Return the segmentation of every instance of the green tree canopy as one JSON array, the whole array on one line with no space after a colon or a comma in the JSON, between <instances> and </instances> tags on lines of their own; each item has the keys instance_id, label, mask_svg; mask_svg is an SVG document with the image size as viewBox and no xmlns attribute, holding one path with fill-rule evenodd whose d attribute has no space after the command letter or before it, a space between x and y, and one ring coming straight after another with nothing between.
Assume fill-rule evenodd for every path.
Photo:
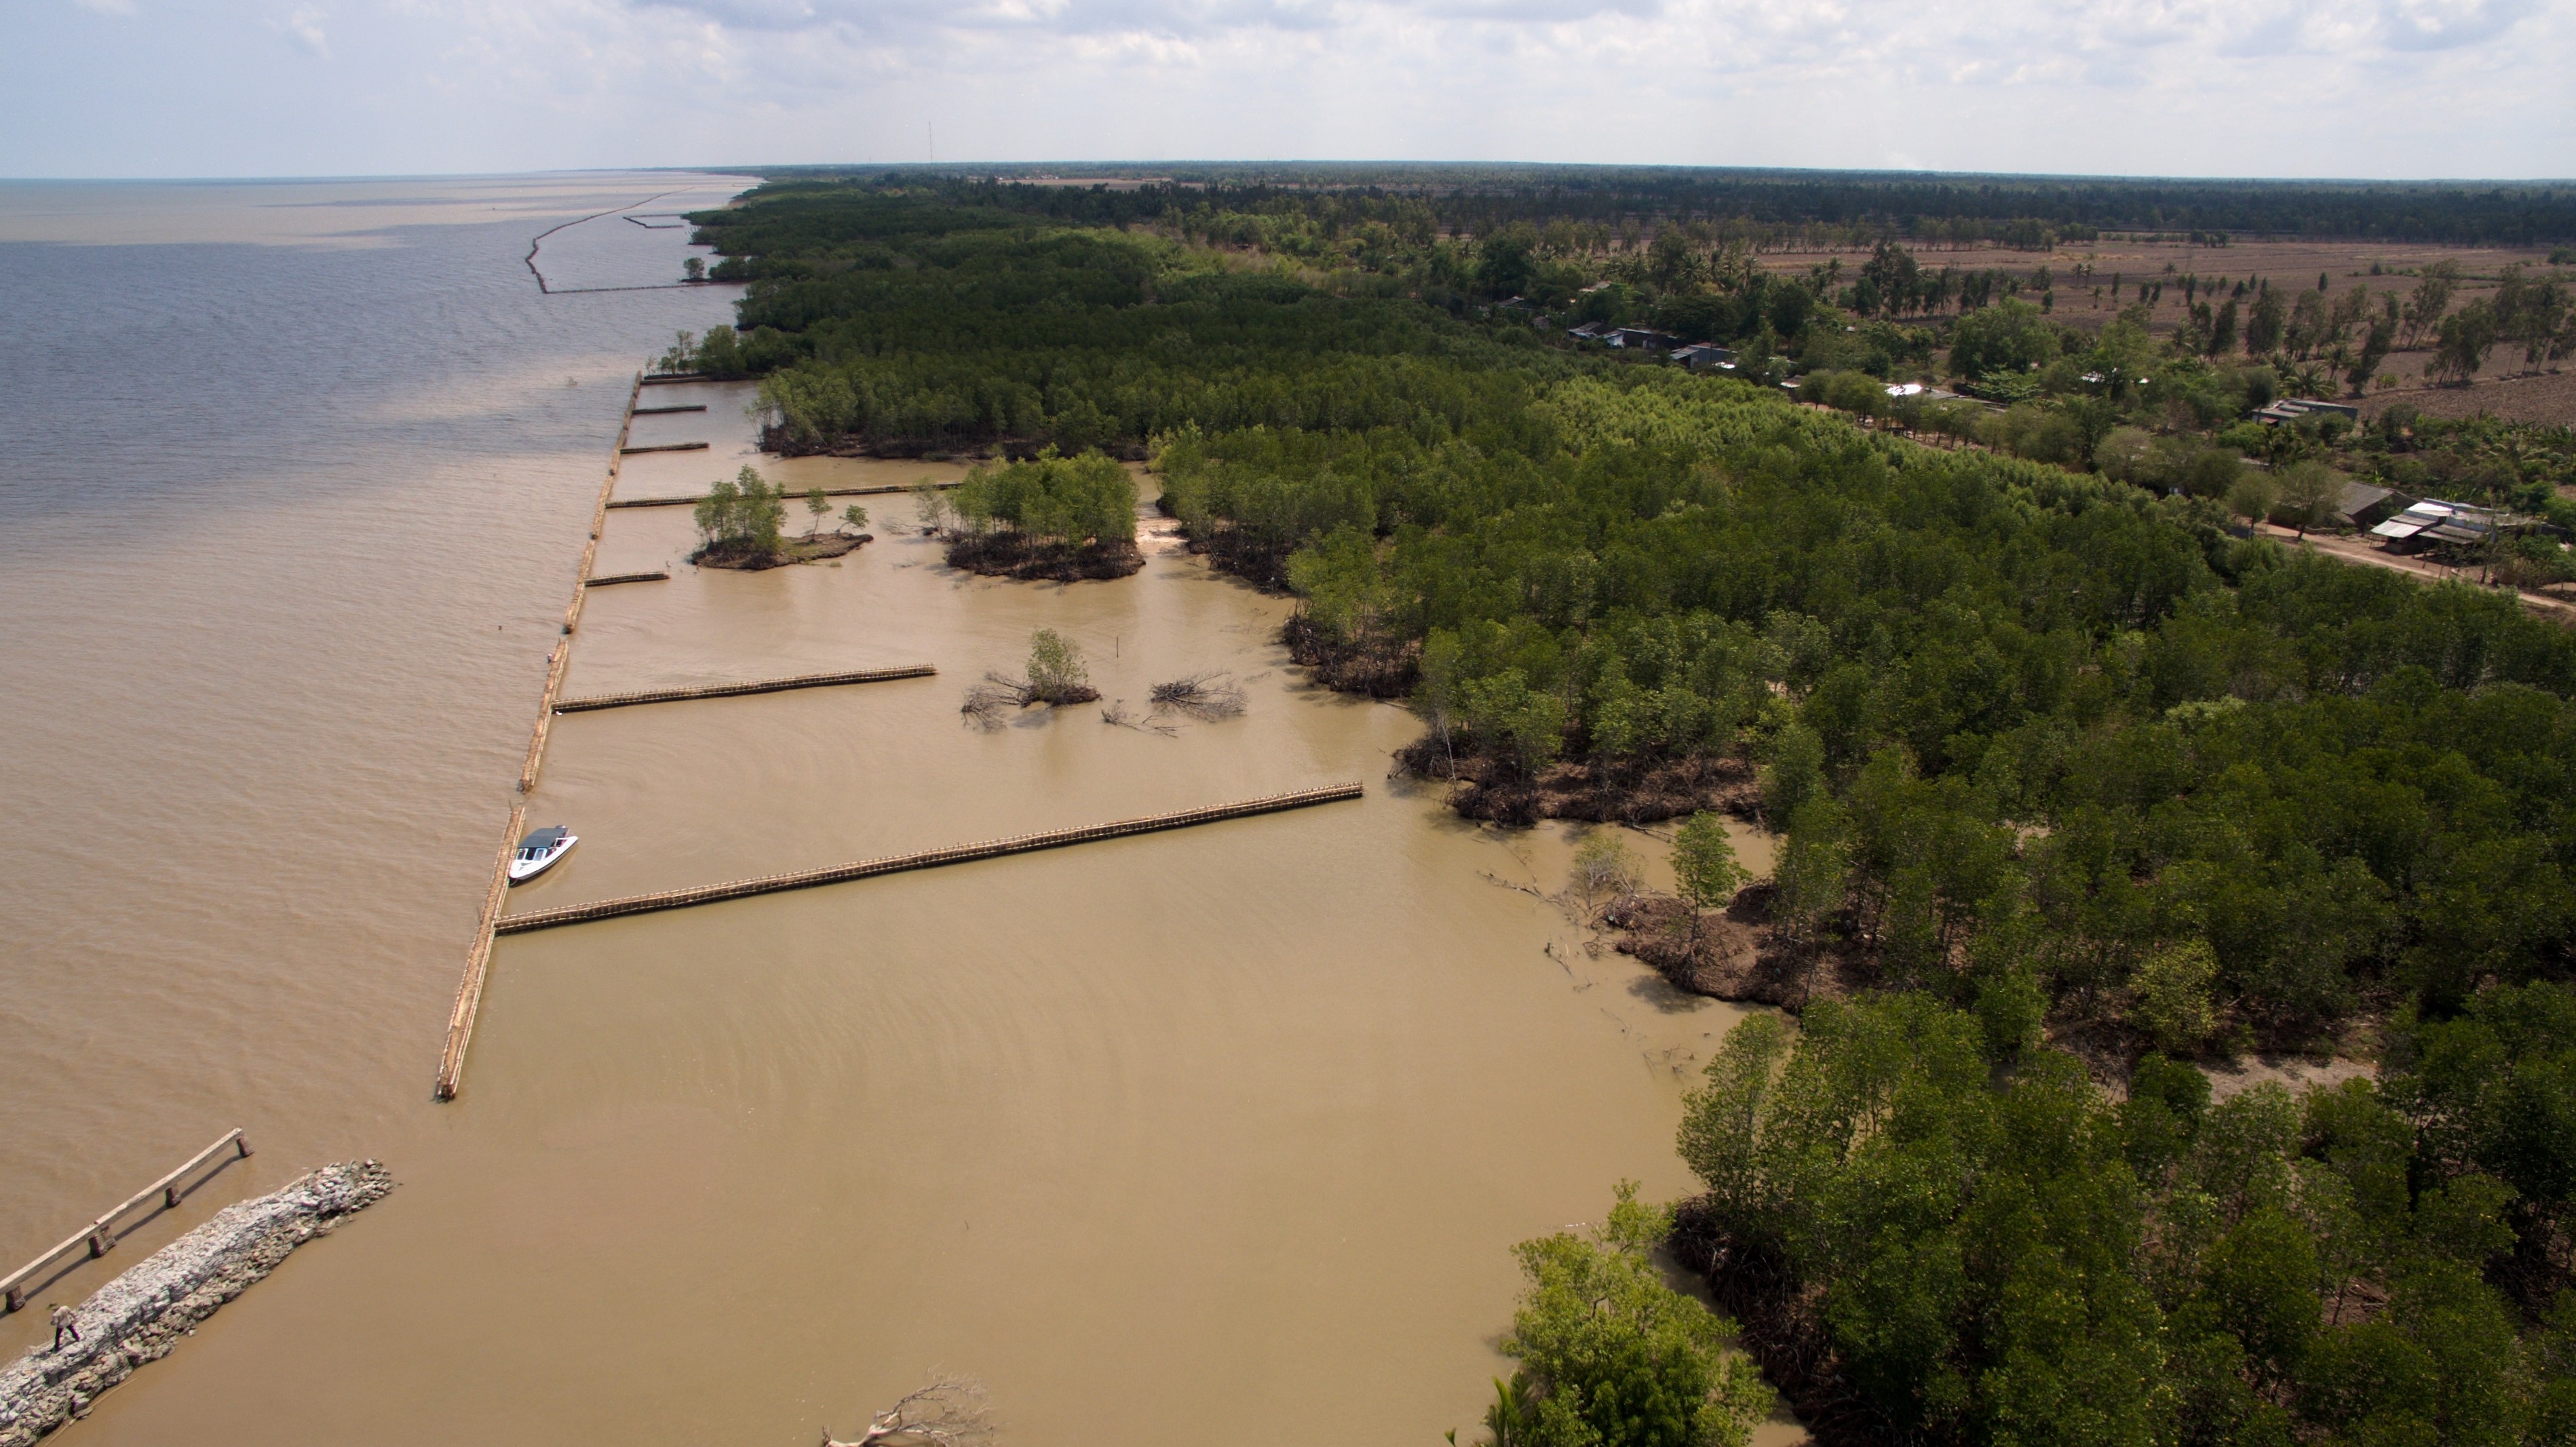
<instances>
[{"instance_id":1,"label":"green tree canopy","mask_svg":"<svg viewBox=\"0 0 2576 1447\"><path fill-rule=\"evenodd\" d=\"M1528 1284L1502 1349L1521 1364L1505 1400L1532 1404L1510 1435L1510 1447L1742 1447L1771 1406L1771 1395L1750 1363L1726 1346L1732 1325L1665 1282L1651 1255L1670 1230L1668 1214L1637 1202L1635 1182L1622 1182L1606 1223L1584 1236L1567 1231L1516 1247Z\"/></svg>"}]
</instances>

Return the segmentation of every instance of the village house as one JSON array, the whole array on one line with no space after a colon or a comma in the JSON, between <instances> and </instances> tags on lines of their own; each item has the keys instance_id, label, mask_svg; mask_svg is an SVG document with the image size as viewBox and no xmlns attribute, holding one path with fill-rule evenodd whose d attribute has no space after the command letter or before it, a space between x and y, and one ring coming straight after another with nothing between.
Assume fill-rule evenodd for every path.
<instances>
[{"instance_id":1,"label":"village house","mask_svg":"<svg viewBox=\"0 0 2576 1447\"><path fill-rule=\"evenodd\" d=\"M1670 352L1682 345L1680 337L1648 329L1628 327L1615 329L1605 338L1611 346L1629 350L1638 350L1662 353Z\"/></svg>"},{"instance_id":2,"label":"village house","mask_svg":"<svg viewBox=\"0 0 2576 1447\"><path fill-rule=\"evenodd\" d=\"M2388 488L2357 482L2346 482L2336 505L2336 511L2346 524L2356 530L2372 529L2418 500Z\"/></svg>"},{"instance_id":3,"label":"village house","mask_svg":"<svg viewBox=\"0 0 2576 1447\"><path fill-rule=\"evenodd\" d=\"M2357 406L2315 399L2284 399L2255 410L2251 416L2269 426L2314 417L2338 416L2357 423L2360 414Z\"/></svg>"}]
</instances>

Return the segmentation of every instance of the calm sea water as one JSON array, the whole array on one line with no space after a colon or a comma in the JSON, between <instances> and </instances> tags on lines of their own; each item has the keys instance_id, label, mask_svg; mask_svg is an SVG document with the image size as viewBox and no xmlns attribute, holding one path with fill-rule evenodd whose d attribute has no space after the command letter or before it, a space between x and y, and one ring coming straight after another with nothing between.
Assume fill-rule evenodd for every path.
<instances>
[{"instance_id":1,"label":"calm sea water","mask_svg":"<svg viewBox=\"0 0 2576 1447\"><path fill-rule=\"evenodd\" d=\"M732 287L544 296L522 260L538 231L614 207L718 204L744 183L713 176L629 175L408 182L165 185L0 183L0 839L0 1036L0 1255L14 1265L237 1123L288 1160L379 1152L385 1123L421 1098L419 1060L482 874L629 375L672 331L726 318ZM582 285L676 281L688 233L638 227L613 214L548 239L544 261Z\"/></svg>"},{"instance_id":2,"label":"calm sea water","mask_svg":"<svg viewBox=\"0 0 2576 1447\"><path fill-rule=\"evenodd\" d=\"M1125 1447L1436 1439L1477 1421L1517 1283L1510 1243L1600 1214L1623 1175L1667 1196L1688 1185L1671 1149L1682 1086L1737 1012L1674 994L1538 895L1563 885L1572 837L1475 829L1388 771L1409 717L1308 686L1275 643L1286 605L1163 551L1135 578L1059 588L963 578L882 498L872 545L841 563L744 575L690 570L685 509L612 512L599 570L674 567L670 582L604 590L586 610L568 684L575 693L890 663L933 662L938 679L565 717L556 728L530 822L573 824L584 844L512 903L527 909L1360 779L1365 803L503 940L459 1101L428 1100L441 1034L630 372L675 331L724 319L717 288L540 296L521 259L532 235L572 216L713 202L730 181L644 176L211 187L0 187L0 920L0 1259L31 1254L235 1124L260 1151L37 1298L71 1298L220 1206L331 1158L384 1158L404 1186L329 1240L309 1247L68 1431L66 1443L810 1443L826 1424L848 1434L935 1366L985 1379L1015 1440ZM1165 736L1071 710L986 733L960 725L958 690L1020 659L1040 625L1075 639L1111 700L1211 667L1244 679L1249 714ZM759 458L739 385L655 389L708 412L638 420L637 442L708 440L709 451L631 458L625 496L679 495L748 461L792 482L912 481L918 465ZM608 215L550 238L539 260L562 285L646 284L678 273L684 239ZM41 1312L0 1321L0 1351L36 1340Z\"/></svg>"}]
</instances>

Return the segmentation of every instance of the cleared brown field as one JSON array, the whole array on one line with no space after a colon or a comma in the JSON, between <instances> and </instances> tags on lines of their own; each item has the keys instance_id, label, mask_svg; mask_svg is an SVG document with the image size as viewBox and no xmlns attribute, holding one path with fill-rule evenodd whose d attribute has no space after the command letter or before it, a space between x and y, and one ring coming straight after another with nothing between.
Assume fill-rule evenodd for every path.
<instances>
[{"instance_id":1,"label":"cleared brown field","mask_svg":"<svg viewBox=\"0 0 2576 1447\"><path fill-rule=\"evenodd\" d=\"M2391 354L2382 370L2400 376L2400 386L2390 391L2374 391L2362 409L2371 418L2393 403L2403 400L2429 415L2445 417L2488 415L2504 420L2576 426L2576 372L2565 370L2566 363L2537 375L2520 374L2521 348L2499 345L2482 374L2466 387L2435 387L2424 382L2423 369L2431 354L2423 351Z\"/></svg>"},{"instance_id":2,"label":"cleared brown field","mask_svg":"<svg viewBox=\"0 0 2576 1447\"><path fill-rule=\"evenodd\" d=\"M2116 276L2127 304L2135 304L2138 281L2166 281L2152 331L2168 336L2186 314L2180 278L2195 274L2205 282L2268 278L2276 288L2313 289L2323 273L2330 300L2358 287L2407 296L2416 279L2397 273L2448 260L2457 263L2463 275L2453 297L2452 310L2493 291L2501 268L2519 261L2547 275L2548 248L2489 248L2355 241L2237 241L2225 247L2110 239L2040 253L1994 248L1959 249L1912 248L1920 265L1966 269L2000 268L2026 275L2045 264L2055 277L2054 320L2095 329L2119 313L2109 290ZM2576 373L2563 370L2525 377L2519 346L2499 345L2472 386L2434 388L2423 378L2429 350L2393 352L2382 364L2381 373L2399 379L2395 389L2370 392L2363 406L2368 416L2401 399L2432 415L2459 417L2484 413L2509 420L2576 425ZM1768 253L1759 259L1767 270L1795 275L1838 255L1848 276L1866 259L1866 251ZM2576 271L2558 267L2555 274L2576 279ZM2091 267L2090 276L2075 277L2078 265Z\"/></svg>"}]
</instances>

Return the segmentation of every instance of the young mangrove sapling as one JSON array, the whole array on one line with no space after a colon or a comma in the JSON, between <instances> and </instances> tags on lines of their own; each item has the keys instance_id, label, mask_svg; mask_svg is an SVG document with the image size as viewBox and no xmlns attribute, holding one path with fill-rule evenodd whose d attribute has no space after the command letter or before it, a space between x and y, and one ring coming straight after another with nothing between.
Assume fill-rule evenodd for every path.
<instances>
[{"instance_id":1,"label":"young mangrove sapling","mask_svg":"<svg viewBox=\"0 0 2576 1447\"><path fill-rule=\"evenodd\" d=\"M1690 938L1694 960L1699 942L1702 912L1726 906L1746 881L1747 873L1738 861L1720 815L1705 810L1694 814L1678 831L1671 855L1680 893L1689 908Z\"/></svg>"},{"instance_id":2,"label":"young mangrove sapling","mask_svg":"<svg viewBox=\"0 0 2576 1447\"><path fill-rule=\"evenodd\" d=\"M1006 713L1035 704L1061 705L1095 701L1101 696L1088 682L1087 670L1080 648L1051 629L1038 629L1032 636L1032 649L1025 676L1015 679L993 671L969 690L960 712L988 727L997 726Z\"/></svg>"}]
</instances>

